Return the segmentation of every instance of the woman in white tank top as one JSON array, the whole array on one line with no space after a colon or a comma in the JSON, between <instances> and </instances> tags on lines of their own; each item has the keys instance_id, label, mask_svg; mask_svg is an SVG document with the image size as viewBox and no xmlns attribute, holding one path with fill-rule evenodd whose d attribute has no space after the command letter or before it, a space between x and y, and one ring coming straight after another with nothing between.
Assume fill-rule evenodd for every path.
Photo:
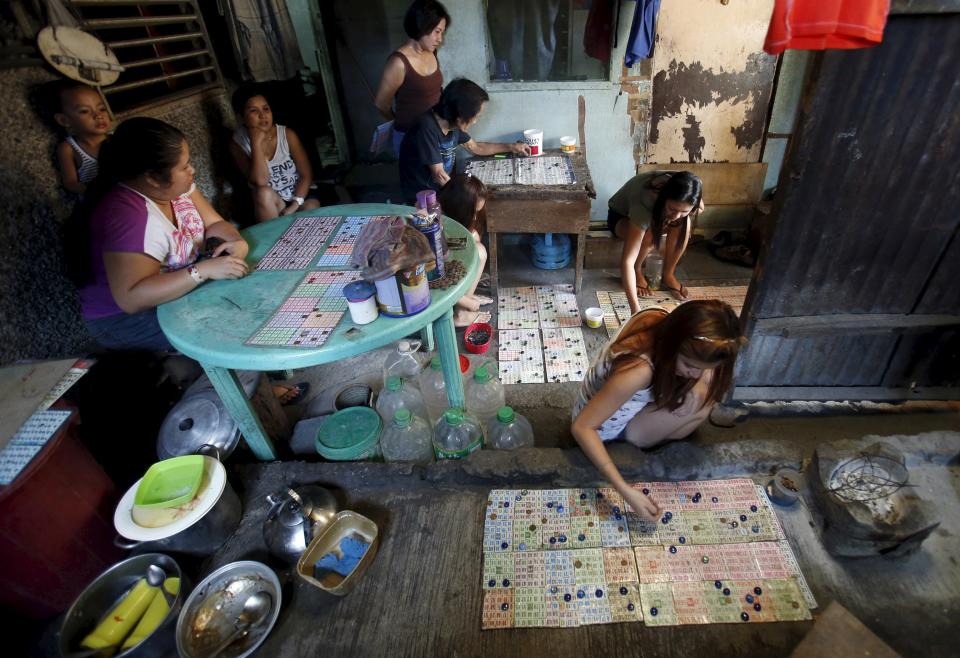
<instances>
[{"instance_id":1,"label":"woman in white tank top","mask_svg":"<svg viewBox=\"0 0 960 658\"><path fill-rule=\"evenodd\" d=\"M582 383L573 411L572 434L586 454L632 509L649 520L655 520L660 511L657 503L625 482L604 445L606 441L622 438L643 449L666 440L685 438L708 417L710 410L730 386L734 362L742 340L738 317L728 305L716 300L686 302L670 313L661 308L650 308L634 315L596 358Z\"/></svg>"},{"instance_id":2,"label":"woman in white tank top","mask_svg":"<svg viewBox=\"0 0 960 658\"><path fill-rule=\"evenodd\" d=\"M320 203L315 198L307 198L312 184L312 171L308 156L294 130L273 122L272 110L261 88L255 85L240 87L234 94L232 102L240 124L229 146L235 162L248 181L252 191L255 218L259 222L295 212L319 207Z\"/></svg>"}]
</instances>

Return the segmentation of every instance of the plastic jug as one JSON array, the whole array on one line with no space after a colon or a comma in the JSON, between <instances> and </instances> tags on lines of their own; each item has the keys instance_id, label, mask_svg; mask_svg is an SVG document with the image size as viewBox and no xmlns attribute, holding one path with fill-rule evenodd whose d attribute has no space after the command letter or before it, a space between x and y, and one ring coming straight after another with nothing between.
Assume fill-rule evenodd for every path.
<instances>
[{"instance_id":1,"label":"plastic jug","mask_svg":"<svg viewBox=\"0 0 960 658\"><path fill-rule=\"evenodd\" d=\"M392 462L400 461L425 463L433 461L434 453L430 428L424 419L411 413L409 409L400 409L395 412L392 420L381 436L381 450L385 461Z\"/></svg>"},{"instance_id":2,"label":"plastic jug","mask_svg":"<svg viewBox=\"0 0 960 658\"><path fill-rule=\"evenodd\" d=\"M489 421L496 417L498 410L505 405L505 393L504 388L500 381L492 374L489 366L480 366L475 370L473 378L469 380L465 396L466 410L478 420L482 428L486 428ZM485 436L489 439L488 435L484 432Z\"/></svg>"},{"instance_id":3,"label":"plastic jug","mask_svg":"<svg viewBox=\"0 0 960 658\"><path fill-rule=\"evenodd\" d=\"M653 248L648 254L643 265L643 271L650 288L655 290L659 290L661 285L663 268L664 263L662 254L660 250ZM661 250L665 248L667 238L665 233L661 242Z\"/></svg>"},{"instance_id":4,"label":"plastic jug","mask_svg":"<svg viewBox=\"0 0 960 658\"><path fill-rule=\"evenodd\" d=\"M435 425L449 405L439 356L434 356L430 362L430 366L423 371L419 380L422 397L431 426Z\"/></svg>"},{"instance_id":5,"label":"plastic jug","mask_svg":"<svg viewBox=\"0 0 960 658\"><path fill-rule=\"evenodd\" d=\"M390 353L383 364L383 383L385 387L390 376L399 376L417 385L417 379L423 369L423 363L418 353L421 344L419 340L404 340L398 342L395 350Z\"/></svg>"},{"instance_id":6,"label":"plastic jug","mask_svg":"<svg viewBox=\"0 0 960 658\"><path fill-rule=\"evenodd\" d=\"M482 447L482 432L476 418L460 409L448 408L433 429L433 446L437 459L460 459L467 456Z\"/></svg>"},{"instance_id":7,"label":"plastic jug","mask_svg":"<svg viewBox=\"0 0 960 658\"><path fill-rule=\"evenodd\" d=\"M396 411L407 408L412 414L424 418L428 417L426 411L420 391L412 385L410 380L392 374L387 380L386 385L379 395L375 407L383 420L385 428L393 422Z\"/></svg>"},{"instance_id":8,"label":"plastic jug","mask_svg":"<svg viewBox=\"0 0 960 658\"><path fill-rule=\"evenodd\" d=\"M487 425L486 444L487 448L502 449L510 449L534 446L534 437L532 427L528 420L523 416L515 413L511 407L503 406L498 411L496 415Z\"/></svg>"}]
</instances>

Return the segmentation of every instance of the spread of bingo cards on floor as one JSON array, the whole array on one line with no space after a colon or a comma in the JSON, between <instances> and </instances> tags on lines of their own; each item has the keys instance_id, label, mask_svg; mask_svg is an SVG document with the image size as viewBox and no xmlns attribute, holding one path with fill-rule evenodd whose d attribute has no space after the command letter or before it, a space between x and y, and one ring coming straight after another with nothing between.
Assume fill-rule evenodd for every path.
<instances>
[{"instance_id":1,"label":"spread of bingo cards on floor","mask_svg":"<svg viewBox=\"0 0 960 658\"><path fill-rule=\"evenodd\" d=\"M486 502L483 543L483 629L522 627L572 627L596 623L639 622L655 625L792 621L809 619L816 604L763 489L747 478L727 480L635 483L631 486L648 494L664 510L656 523L645 521L629 508L614 489L492 490Z\"/></svg>"},{"instance_id":2,"label":"spread of bingo cards on floor","mask_svg":"<svg viewBox=\"0 0 960 658\"><path fill-rule=\"evenodd\" d=\"M500 380L504 384L580 381L589 366L589 362L581 328L581 318L572 284L557 284L550 286L531 286L500 289L498 300L498 324L501 328L498 334Z\"/></svg>"},{"instance_id":3,"label":"spread of bingo cards on floor","mask_svg":"<svg viewBox=\"0 0 960 658\"><path fill-rule=\"evenodd\" d=\"M247 341L247 345L264 346L284 346L296 348L314 348L323 345L341 320L347 308L347 303L343 293L343 286L360 278L359 273L354 271L311 271L301 281L293 291L274 313Z\"/></svg>"}]
</instances>

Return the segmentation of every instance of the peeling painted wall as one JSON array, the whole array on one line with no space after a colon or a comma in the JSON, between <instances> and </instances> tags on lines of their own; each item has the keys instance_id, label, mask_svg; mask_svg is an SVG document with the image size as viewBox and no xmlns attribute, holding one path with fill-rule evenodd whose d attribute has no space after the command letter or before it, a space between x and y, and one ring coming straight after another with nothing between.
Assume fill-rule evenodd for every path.
<instances>
[{"instance_id":1,"label":"peeling painted wall","mask_svg":"<svg viewBox=\"0 0 960 658\"><path fill-rule=\"evenodd\" d=\"M653 58L653 76L649 131L646 158L647 163L693 162L757 162L760 158L766 116L777 60L761 51L774 0L736 0L725 5L718 0L685 0L662 3L657 22L657 38Z\"/></svg>"}]
</instances>

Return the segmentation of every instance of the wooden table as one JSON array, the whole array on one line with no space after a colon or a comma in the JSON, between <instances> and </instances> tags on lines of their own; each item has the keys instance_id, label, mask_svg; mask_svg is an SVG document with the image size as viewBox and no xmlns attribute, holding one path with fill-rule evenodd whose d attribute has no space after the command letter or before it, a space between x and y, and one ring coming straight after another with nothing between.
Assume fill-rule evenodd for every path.
<instances>
[{"instance_id":1,"label":"wooden table","mask_svg":"<svg viewBox=\"0 0 960 658\"><path fill-rule=\"evenodd\" d=\"M431 290L431 304L423 311L407 318L390 318L382 315L369 325L356 326L347 312L323 346L311 349L247 345L246 341L276 310L309 270L285 270L253 271L243 279L228 281L209 281L183 297L162 305L157 309L160 326L174 347L201 364L254 454L261 460L276 459L274 447L237 378L235 370L272 371L313 366L349 358L386 345L432 325L441 362L450 407L464 407L464 397L452 308L470 285L478 267L478 254L473 240L466 238L464 249L450 252L450 258L463 262L466 274L460 282L443 290ZM250 246L248 261L253 267L298 216L365 216L407 214L413 212L409 206L367 203L332 206L275 219L249 228L242 233ZM466 228L445 217L445 232L450 237L469 237Z\"/></svg>"},{"instance_id":2,"label":"wooden table","mask_svg":"<svg viewBox=\"0 0 960 658\"><path fill-rule=\"evenodd\" d=\"M570 185L490 185L486 209L490 251L491 282L495 294L498 283L498 256L497 237L499 233L532 233L536 234L561 233L577 234L575 280L575 290L579 291L581 287L585 249L585 239L589 227L591 199L596 197L585 156L579 150L570 155L577 182ZM544 155L560 155L560 150L547 150Z\"/></svg>"}]
</instances>

